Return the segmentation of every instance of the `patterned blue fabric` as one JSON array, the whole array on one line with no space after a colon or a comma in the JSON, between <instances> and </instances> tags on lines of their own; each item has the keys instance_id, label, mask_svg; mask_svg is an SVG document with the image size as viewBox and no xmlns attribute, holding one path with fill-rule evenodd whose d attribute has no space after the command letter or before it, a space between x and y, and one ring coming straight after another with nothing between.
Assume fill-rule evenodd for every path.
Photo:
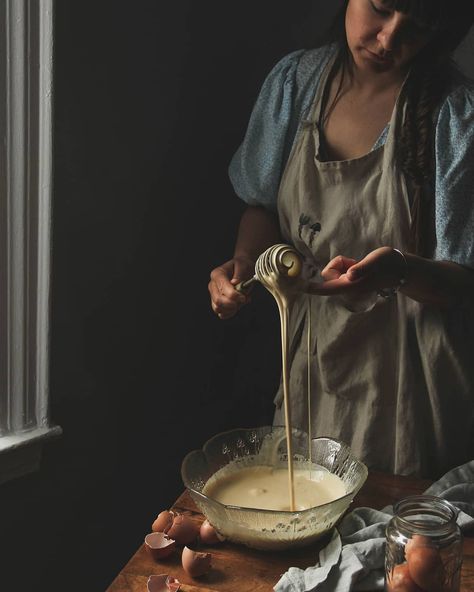
<instances>
[{"instance_id":1,"label":"patterned blue fabric","mask_svg":"<svg viewBox=\"0 0 474 592\"><path fill-rule=\"evenodd\" d=\"M282 58L275 66L265 80L253 109L244 140L232 158L229 168L229 176L235 191L240 198L250 205L259 205L275 210L281 176L292 146L297 136L298 127L310 108L322 71L335 50L333 45L308 51L298 50ZM474 268L474 89L463 85L456 88L446 99L440 109L435 135L436 170L434 182L435 189L436 241L435 259L454 261ZM374 146L375 149L386 140L387 127Z\"/></svg>"}]
</instances>

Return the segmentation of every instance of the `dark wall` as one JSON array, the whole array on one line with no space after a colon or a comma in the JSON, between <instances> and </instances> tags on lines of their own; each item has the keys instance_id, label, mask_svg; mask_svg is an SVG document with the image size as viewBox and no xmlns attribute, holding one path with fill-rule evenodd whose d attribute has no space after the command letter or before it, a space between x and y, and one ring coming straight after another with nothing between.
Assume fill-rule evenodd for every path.
<instances>
[{"instance_id":1,"label":"dark wall","mask_svg":"<svg viewBox=\"0 0 474 592\"><path fill-rule=\"evenodd\" d=\"M250 110L264 76L282 55L300 46L327 11L327 3L320 2L320 15L311 0L293 2L261 0L236 3L183 0L88 1L58 0L55 10L55 101L51 376L52 420L63 427L63 436L45 447L41 471L0 487L1 590L104 591L143 539L157 513L170 506L182 490L180 463L185 454L219 431L238 426L262 425L272 421L272 398L279 379L279 327L275 304L262 289L255 289L254 304L230 322L217 321L209 307L207 285L210 269L230 256L242 204L233 194L227 175L227 165L243 135Z\"/></svg>"}]
</instances>

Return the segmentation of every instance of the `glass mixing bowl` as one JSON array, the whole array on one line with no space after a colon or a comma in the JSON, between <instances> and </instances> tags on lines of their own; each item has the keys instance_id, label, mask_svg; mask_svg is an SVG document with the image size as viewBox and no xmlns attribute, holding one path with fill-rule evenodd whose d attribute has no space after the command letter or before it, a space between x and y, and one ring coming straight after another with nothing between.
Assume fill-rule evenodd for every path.
<instances>
[{"instance_id":1,"label":"glass mixing bowl","mask_svg":"<svg viewBox=\"0 0 474 592\"><path fill-rule=\"evenodd\" d=\"M323 467L341 478L346 488L346 494L334 501L305 510L293 511L266 510L226 505L214 500L203 493L207 481L218 471L226 467L226 472L259 465L286 468L288 460L285 427L265 426L251 429L236 429L217 434L206 442L201 450L195 450L187 454L182 463L181 474L185 486L201 511L214 527L230 541L243 544L256 549L271 550L302 546L312 543L334 527L366 480L368 473L367 467L355 457L348 446L340 441L326 437L314 438L311 442L311 452L312 468ZM309 469L308 435L303 431L292 429L293 469Z\"/></svg>"}]
</instances>

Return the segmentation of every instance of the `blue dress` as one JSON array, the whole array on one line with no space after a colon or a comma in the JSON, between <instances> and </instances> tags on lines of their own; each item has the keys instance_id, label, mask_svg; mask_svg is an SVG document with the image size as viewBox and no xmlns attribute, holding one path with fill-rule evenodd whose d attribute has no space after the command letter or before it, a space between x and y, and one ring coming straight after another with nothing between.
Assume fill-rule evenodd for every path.
<instances>
[{"instance_id":1,"label":"blue dress","mask_svg":"<svg viewBox=\"0 0 474 592\"><path fill-rule=\"evenodd\" d=\"M279 185L290 151L315 94L322 71L335 51L335 46L331 45L312 50L298 50L286 56L277 63L265 80L253 109L244 139L232 159L229 169L230 178L235 191L240 198L250 205L257 205L276 210ZM440 108L436 124L435 137L435 176L433 183L435 194L435 218L436 238L433 259L448 260L474 268L474 90L469 84L460 84L446 98ZM372 149L384 143L388 132L386 127Z\"/></svg>"}]
</instances>

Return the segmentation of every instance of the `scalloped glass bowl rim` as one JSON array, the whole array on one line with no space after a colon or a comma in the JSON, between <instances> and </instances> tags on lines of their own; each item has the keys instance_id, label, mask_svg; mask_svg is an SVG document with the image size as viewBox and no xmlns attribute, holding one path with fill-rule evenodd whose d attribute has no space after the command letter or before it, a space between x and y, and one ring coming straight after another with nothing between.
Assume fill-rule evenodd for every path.
<instances>
[{"instance_id":1,"label":"scalloped glass bowl rim","mask_svg":"<svg viewBox=\"0 0 474 592\"><path fill-rule=\"evenodd\" d=\"M315 509L321 509L356 495L366 481L368 474L368 469L365 464L354 456L349 446L344 441L329 437L324 436L312 438L312 441L324 440L328 440L348 449L352 455L354 462L359 464L364 474L359 483L344 495L329 502L301 510L280 510L264 509L226 504L210 497L190 486L182 471L181 472L183 481L186 488L195 495L207 502L211 502L221 507L240 511L262 513L266 514L299 515L314 512ZM251 431L258 428L238 428L218 433L207 440L201 449L196 449L191 451L184 457L181 467L183 467L191 455L201 452L205 455L205 449L207 445L215 439L227 433L232 433L238 431ZM272 426L275 427L285 427L283 426Z\"/></svg>"}]
</instances>

